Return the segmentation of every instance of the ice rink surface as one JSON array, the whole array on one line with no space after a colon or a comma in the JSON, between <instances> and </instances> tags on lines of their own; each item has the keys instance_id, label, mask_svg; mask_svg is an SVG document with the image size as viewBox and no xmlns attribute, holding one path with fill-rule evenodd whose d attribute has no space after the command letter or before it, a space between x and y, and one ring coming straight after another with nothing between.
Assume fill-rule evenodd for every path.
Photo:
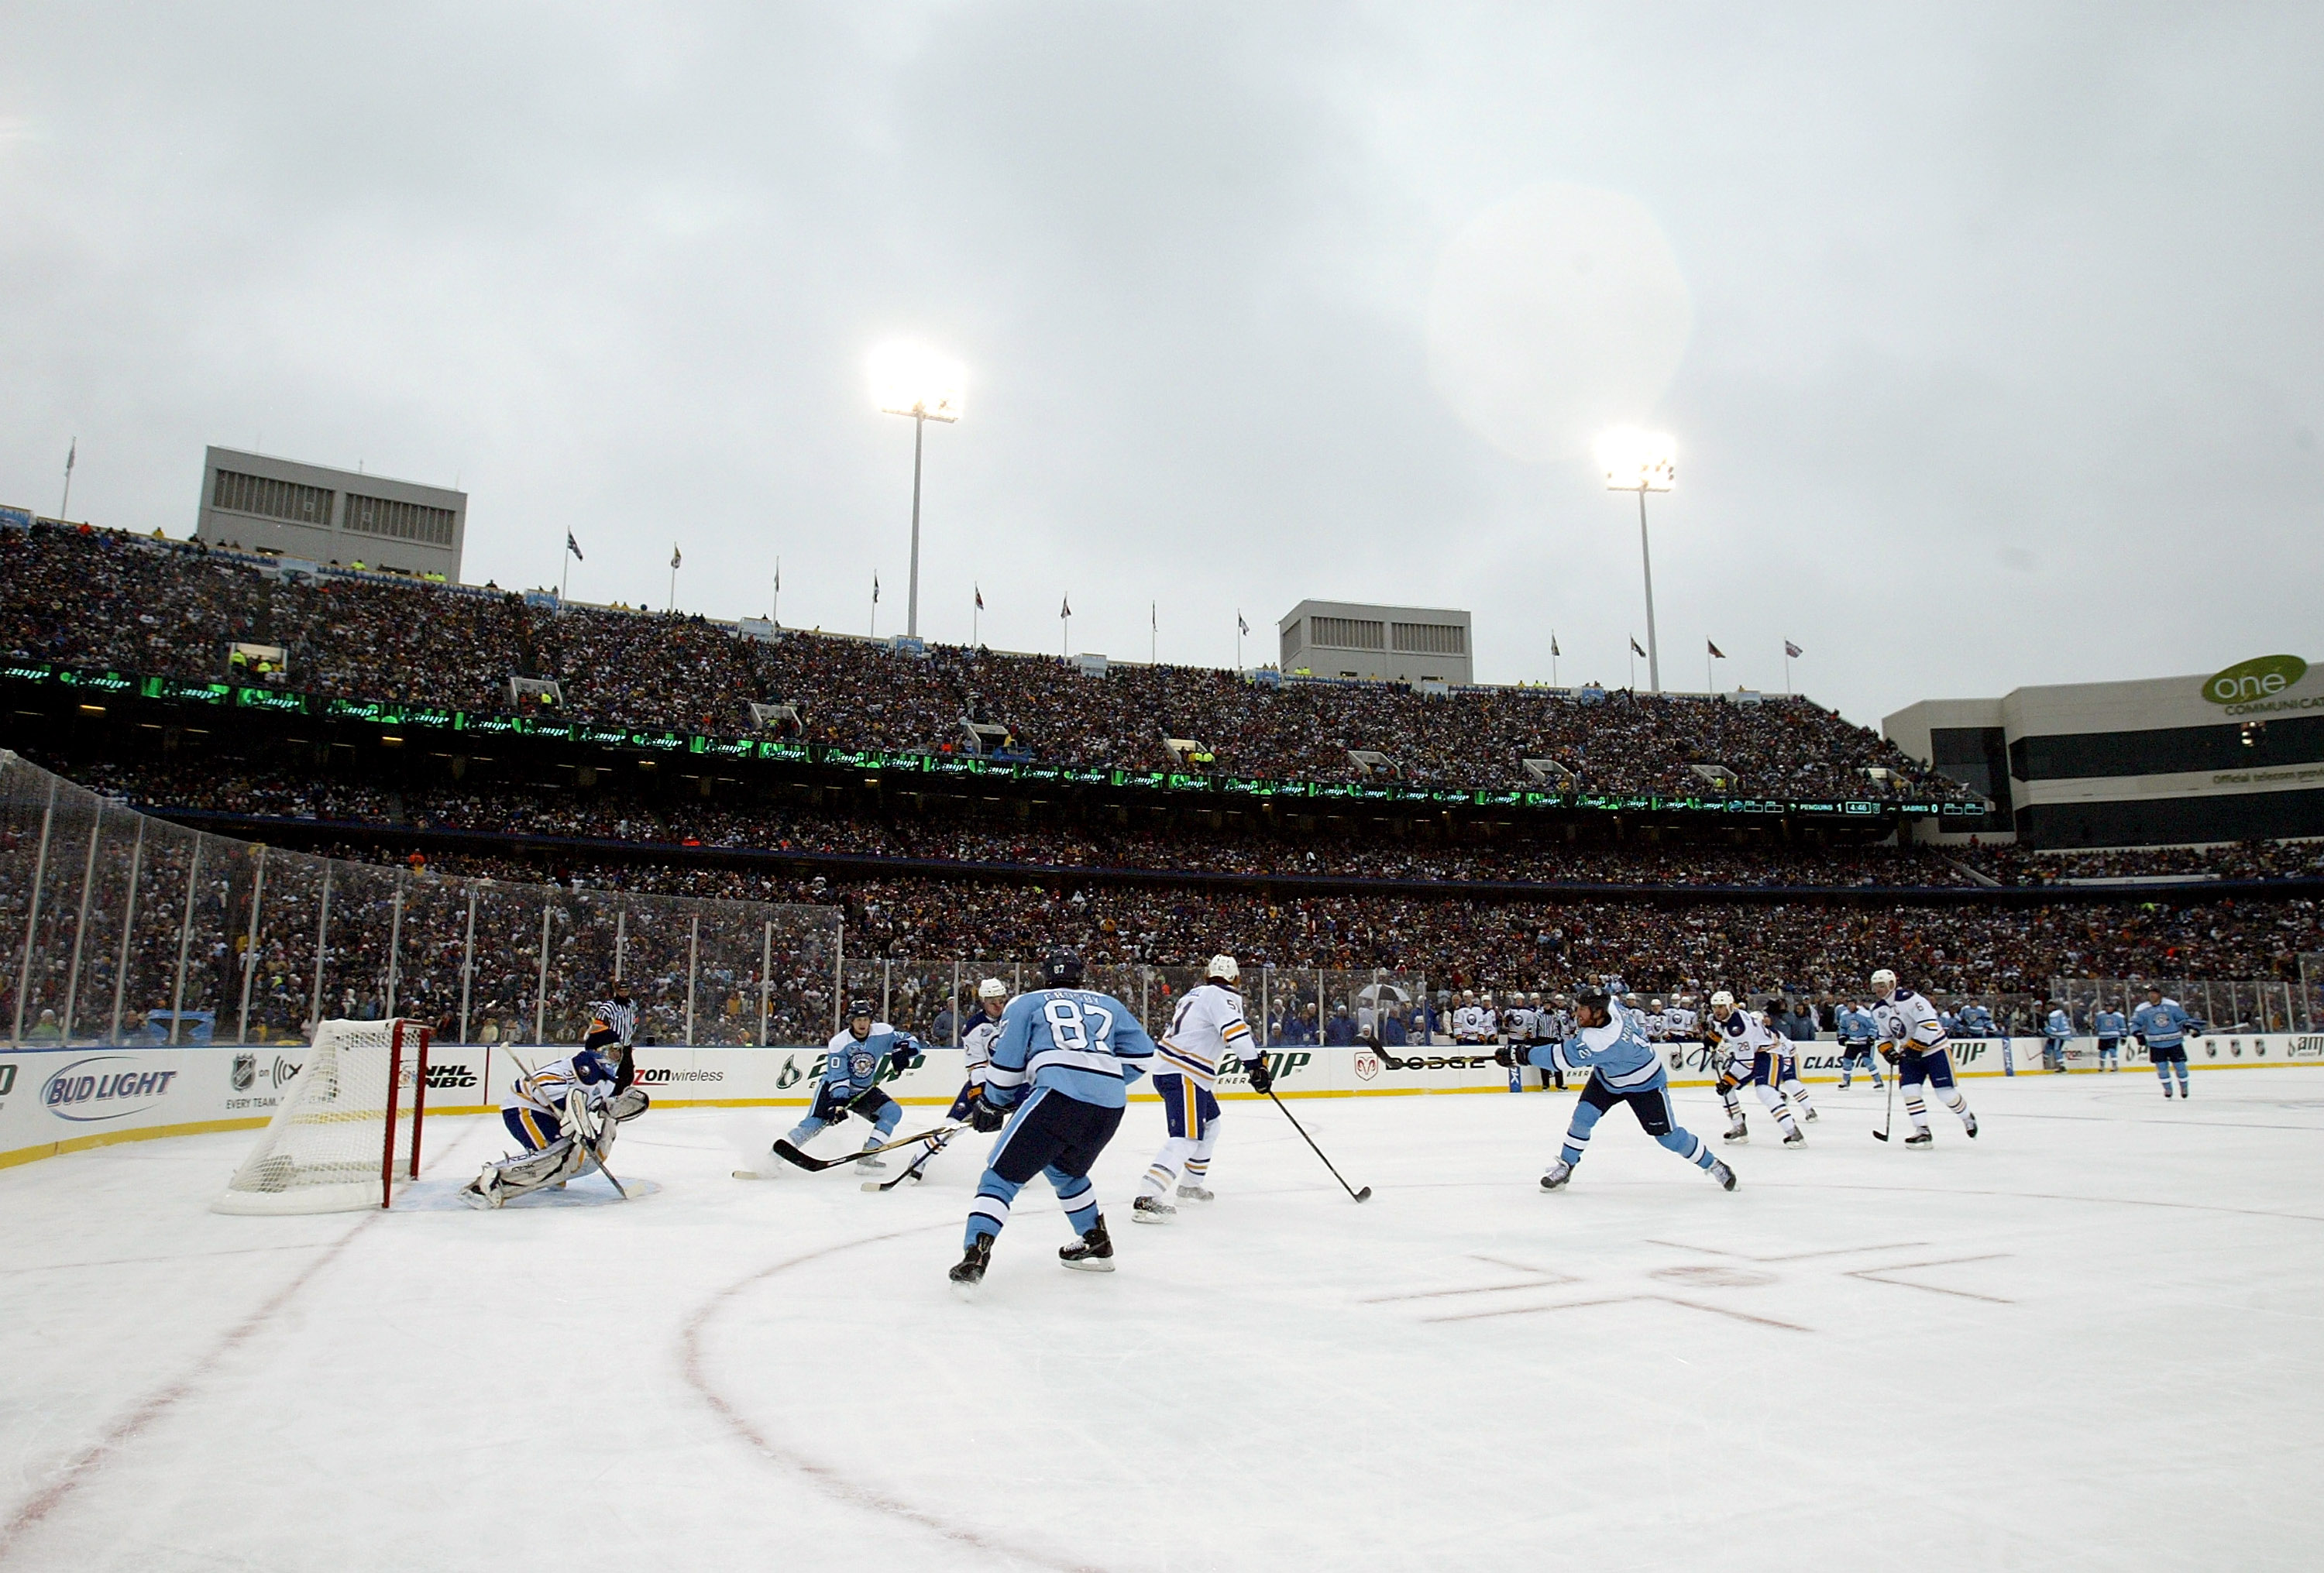
<instances>
[{"instance_id":1,"label":"ice rink surface","mask_svg":"<svg viewBox=\"0 0 2324 1573\"><path fill-rule=\"evenodd\" d=\"M791 1111L657 1111L624 1130L614 1167L649 1195L622 1205L592 1177L554 1204L478 1215L444 1203L504 1141L496 1121L440 1120L412 1203L389 1213L263 1219L205 1210L252 1138L243 1134L131 1144L0 1172L2 1567L89 1569L641 1568L1660 1568L2317 1567L2324 1515L2312 1485L2324 1457L2324 1072L2199 1072L2192 1104L2165 1103L2145 1073L1968 1082L1986 1127L1975 1143L1940 1108L1932 1153L1874 1143L1879 1095L1825 1089L1806 1151L1780 1151L1759 1114L1730 1196L1611 1114L1569 1191L1537 1191L1572 1099L1503 1094L1299 1101L1293 1108L1370 1201L1355 1207L1269 1105L1231 1103L1209 1205L1163 1228L1131 1226L1126 1203L1162 1132L1158 1108L1137 1104L1098 1173L1120 1255L1111 1277L1060 1269L1065 1227L1041 1182L1028 1188L978 1299L964 1303L945 1283L984 1144L943 1154L922 1187L867 1195L853 1169L734 1181L736 1143L778 1135ZM1679 1094L1681 1118L1714 1140L1723 1123L1709 1093Z\"/></svg>"}]
</instances>

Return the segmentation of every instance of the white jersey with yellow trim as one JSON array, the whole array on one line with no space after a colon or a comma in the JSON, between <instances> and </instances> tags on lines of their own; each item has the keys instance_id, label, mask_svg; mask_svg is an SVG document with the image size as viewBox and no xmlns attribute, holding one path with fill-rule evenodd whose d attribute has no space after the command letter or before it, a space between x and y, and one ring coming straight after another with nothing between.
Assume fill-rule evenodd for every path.
<instances>
[{"instance_id":1,"label":"white jersey with yellow trim","mask_svg":"<svg viewBox=\"0 0 2324 1573\"><path fill-rule=\"evenodd\" d=\"M962 1046L964 1053L967 1079L971 1085L981 1087L984 1081L993 1043L1001 1028L1001 1020L981 1011L962 1035Z\"/></svg>"},{"instance_id":2,"label":"white jersey with yellow trim","mask_svg":"<svg viewBox=\"0 0 2324 1573\"><path fill-rule=\"evenodd\" d=\"M1243 1016L1243 1001L1233 989L1213 979L1189 990L1178 1002L1170 1029L1158 1040L1153 1070L1156 1074L1183 1074L1202 1089L1213 1088L1222 1065L1239 1063L1256 1050L1256 1042Z\"/></svg>"},{"instance_id":3,"label":"white jersey with yellow trim","mask_svg":"<svg viewBox=\"0 0 2324 1573\"><path fill-rule=\"evenodd\" d=\"M611 1061L595 1050L585 1049L518 1076L511 1086L512 1097L504 1108L521 1106L553 1116L560 1112L570 1094L578 1088L592 1108L600 1108L614 1095L617 1072Z\"/></svg>"},{"instance_id":4,"label":"white jersey with yellow trim","mask_svg":"<svg viewBox=\"0 0 2324 1573\"><path fill-rule=\"evenodd\" d=\"M1938 1011L1923 995L1900 986L1892 995L1875 1003L1872 1008L1881 1046L1894 1045L1907 1046L1923 1053L1943 1049L1949 1040Z\"/></svg>"}]
</instances>

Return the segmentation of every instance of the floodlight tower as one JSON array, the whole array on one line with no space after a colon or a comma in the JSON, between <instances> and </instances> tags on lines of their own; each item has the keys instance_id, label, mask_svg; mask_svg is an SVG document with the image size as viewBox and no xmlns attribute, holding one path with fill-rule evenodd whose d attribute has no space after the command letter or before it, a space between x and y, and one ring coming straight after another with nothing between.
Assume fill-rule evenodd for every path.
<instances>
[{"instance_id":1,"label":"floodlight tower","mask_svg":"<svg viewBox=\"0 0 2324 1573\"><path fill-rule=\"evenodd\" d=\"M1609 490L1637 491L1639 501L1639 516L1648 640L1650 685L1655 693L1661 693L1646 501L1647 492L1670 492L1674 484L1674 440L1669 434L1651 433L1634 428L1619 428L1601 435L1596 445L1597 459Z\"/></svg>"},{"instance_id":2,"label":"floodlight tower","mask_svg":"<svg viewBox=\"0 0 2324 1573\"><path fill-rule=\"evenodd\" d=\"M925 427L929 419L950 423L960 419L964 400L964 368L957 363L916 344L896 343L881 346L871 358L872 392L879 411L912 417L916 427L907 636L918 638L917 616L920 534L921 483Z\"/></svg>"}]
</instances>

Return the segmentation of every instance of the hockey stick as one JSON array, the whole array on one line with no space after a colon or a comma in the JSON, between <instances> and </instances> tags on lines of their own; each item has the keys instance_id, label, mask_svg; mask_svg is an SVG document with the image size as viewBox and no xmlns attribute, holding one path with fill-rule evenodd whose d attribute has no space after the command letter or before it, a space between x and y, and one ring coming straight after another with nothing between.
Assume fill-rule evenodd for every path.
<instances>
[{"instance_id":1,"label":"hockey stick","mask_svg":"<svg viewBox=\"0 0 2324 1573\"><path fill-rule=\"evenodd\" d=\"M1335 1167L1308 1135L1288 1108L1270 1088L1266 1094L1284 1114L1307 1144L1356 1202L1360 1203L1368 1200L1371 1193L1371 1188L1368 1185L1360 1191L1350 1186Z\"/></svg>"},{"instance_id":2,"label":"hockey stick","mask_svg":"<svg viewBox=\"0 0 2324 1573\"><path fill-rule=\"evenodd\" d=\"M925 1164L941 1151L958 1132L954 1129L931 1140L928 1150L912 1162L901 1173L886 1182L866 1181L861 1187L863 1191L885 1192L895 1188L906 1180L918 1180Z\"/></svg>"},{"instance_id":3,"label":"hockey stick","mask_svg":"<svg viewBox=\"0 0 2324 1573\"><path fill-rule=\"evenodd\" d=\"M586 1150L595 1163L598 1173L606 1178L624 1201L631 1200L630 1194L621 1182L605 1164L603 1158L595 1146L588 1146Z\"/></svg>"},{"instance_id":4,"label":"hockey stick","mask_svg":"<svg viewBox=\"0 0 2324 1573\"><path fill-rule=\"evenodd\" d=\"M777 1140L771 1148L777 1155L811 1173L818 1173L869 1156L912 1145L937 1135L948 1136L966 1127L955 1126L916 1134L828 1159L815 1158L799 1150L786 1138ZM748 1174L755 1177L754 1171L735 1171L738 1176Z\"/></svg>"},{"instance_id":5,"label":"hockey stick","mask_svg":"<svg viewBox=\"0 0 2324 1573\"><path fill-rule=\"evenodd\" d=\"M1886 1110L1882 1128L1873 1133L1877 1140L1886 1143L1889 1141L1893 1122L1895 1088L1901 1078L1901 1055L1898 1061L1891 1064L1891 1072L1887 1080Z\"/></svg>"}]
</instances>

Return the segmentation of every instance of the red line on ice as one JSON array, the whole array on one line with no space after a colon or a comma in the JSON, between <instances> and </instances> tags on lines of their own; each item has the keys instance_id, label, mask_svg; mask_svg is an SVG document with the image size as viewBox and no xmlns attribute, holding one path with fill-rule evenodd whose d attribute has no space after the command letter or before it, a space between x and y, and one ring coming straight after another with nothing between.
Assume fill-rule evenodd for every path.
<instances>
[{"instance_id":1,"label":"red line on ice","mask_svg":"<svg viewBox=\"0 0 2324 1573\"><path fill-rule=\"evenodd\" d=\"M5 1562L21 1547L23 1538L88 1479L102 1469L125 1444L141 1435L197 1385L201 1376L262 1328L383 1213L374 1210L238 1324L227 1331L190 1372L152 1394L113 1424L98 1440L70 1463L53 1482L18 1508L0 1532L0 1562Z\"/></svg>"},{"instance_id":2,"label":"red line on ice","mask_svg":"<svg viewBox=\"0 0 2324 1573\"><path fill-rule=\"evenodd\" d=\"M837 1469L777 1444L757 1429L737 1406L715 1389L705 1373L701 1338L706 1324L727 1304L746 1290L794 1267L845 1250L956 1225L945 1224L898 1230L825 1246L771 1265L733 1283L713 1296L687 1321L679 1335L684 1375L709 1406L748 1445L770 1462L798 1472L825 1493L847 1504L904 1520L949 1540L999 1556L1026 1561L1065 1573L1104 1573L1093 1564L1060 1559L1043 1552L1005 1543L852 1480Z\"/></svg>"}]
</instances>

